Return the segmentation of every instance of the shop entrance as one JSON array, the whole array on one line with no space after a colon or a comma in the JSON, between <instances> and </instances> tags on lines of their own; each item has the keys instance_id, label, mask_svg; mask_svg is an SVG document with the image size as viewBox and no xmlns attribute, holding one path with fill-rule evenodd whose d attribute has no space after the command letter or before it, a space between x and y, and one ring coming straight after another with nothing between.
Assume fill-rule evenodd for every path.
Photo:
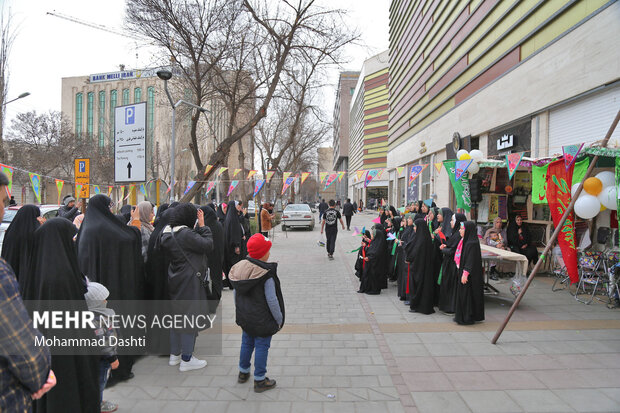
<instances>
[{"instance_id":1,"label":"shop entrance","mask_svg":"<svg viewBox=\"0 0 620 413\"><path fill-rule=\"evenodd\" d=\"M366 202L367 208L373 209L377 209L381 204L381 200L385 199L387 203L388 195L388 187L366 187Z\"/></svg>"}]
</instances>

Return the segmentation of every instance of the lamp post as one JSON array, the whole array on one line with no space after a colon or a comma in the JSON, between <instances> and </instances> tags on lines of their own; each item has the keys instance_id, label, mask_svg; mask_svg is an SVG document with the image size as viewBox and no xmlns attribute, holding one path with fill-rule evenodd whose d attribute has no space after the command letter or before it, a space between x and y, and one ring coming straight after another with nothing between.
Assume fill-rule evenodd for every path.
<instances>
[{"instance_id":1,"label":"lamp post","mask_svg":"<svg viewBox=\"0 0 620 413\"><path fill-rule=\"evenodd\" d=\"M4 106L15 101L26 97L30 95L30 92L24 92L17 97L7 102L3 103L2 107L3 106Z\"/></svg>"},{"instance_id":2,"label":"lamp post","mask_svg":"<svg viewBox=\"0 0 620 413\"><path fill-rule=\"evenodd\" d=\"M175 103L168 89L168 82L172 77L172 71L162 69L157 72L157 76L164 81L164 89L172 108L172 126L171 141L170 180L171 195L170 199L171 203L175 201L174 189L175 181L175 147L176 129L175 125L176 121L176 109L182 104L184 104L197 109L201 112L210 112L209 110L181 99Z\"/></svg>"},{"instance_id":3,"label":"lamp post","mask_svg":"<svg viewBox=\"0 0 620 413\"><path fill-rule=\"evenodd\" d=\"M4 107L10 103L14 102L15 101L26 97L30 95L30 92L24 92L17 97L9 101L3 103L1 107L0 116L0 157L4 158L5 152L4 153L3 142L3 129L4 111Z\"/></svg>"}]
</instances>

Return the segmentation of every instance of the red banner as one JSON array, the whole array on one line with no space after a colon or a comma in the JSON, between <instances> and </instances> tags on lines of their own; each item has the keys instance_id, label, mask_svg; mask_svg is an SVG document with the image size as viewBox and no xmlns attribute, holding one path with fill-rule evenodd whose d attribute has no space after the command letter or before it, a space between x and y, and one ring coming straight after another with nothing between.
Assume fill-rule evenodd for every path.
<instances>
[{"instance_id":1,"label":"red banner","mask_svg":"<svg viewBox=\"0 0 620 413\"><path fill-rule=\"evenodd\" d=\"M561 158L548 165L547 180L547 189L546 193L554 225L558 225L571 200L571 190L574 165L571 165L567 172L564 160L565 159ZM578 270L578 263L575 236L575 216L573 211L568 216L558 236L558 243L562 252L562 257L567 269L571 283L577 283L579 279Z\"/></svg>"}]
</instances>

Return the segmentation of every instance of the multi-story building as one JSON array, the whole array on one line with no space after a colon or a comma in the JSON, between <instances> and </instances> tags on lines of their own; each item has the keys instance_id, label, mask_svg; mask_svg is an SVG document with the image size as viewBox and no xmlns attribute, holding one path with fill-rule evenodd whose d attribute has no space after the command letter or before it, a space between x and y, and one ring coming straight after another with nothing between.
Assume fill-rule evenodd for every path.
<instances>
[{"instance_id":1,"label":"multi-story building","mask_svg":"<svg viewBox=\"0 0 620 413\"><path fill-rule=\"evenodd\" d=\"M388 200L388 173L386 172L375 178L365 189L364 185L366 173L360 173L359 179L357 171L366 171L374 169L385 169L387 164L388 128L388 105L389 55L387 50L364 62L353 96L353 102L350 113L349 166L349 198L356 201L363 200L365 205L369 205L369 200Z\"/></svg>"},{"instance_id":2,"label":"multi-story building","mask_svg":"<svg viewBox=\"0 0 620 413\"><path fill-rule=\"evenodd\" d=\"M318 190L317 197L324 200L328 201L332 199L336 200L336 191L335 187L337 180L326 190L324 190L325 185L325 181L321 183L319 177L321 172L328 172L332 173L333 160L333 156L334 150L332 147L321 147L317 149L318 155L317 172L316 174L318 186Z\"/></svg>"},{"instance_id":3,"label":"multi-story building","mask_svg":"<svg viewBox=\"0 0 620 413\"><path fill-rule=\"evenodd\" d=\"M390 7L390 97L388 167L393 168L422 163L429 164L455 158L455 148L479 149L489 158L500 157L509 152L523 152L534 158L562 153L562 145L601 140L617 112L620 99L620 50L617 40L620 36L620 3L606 0L590 0L531 2L482 0L456 2L393 0ZM390 188L397 197L412 201L436 196L438 205L453 204L447 173L429 166L418 179L416 192L405 190L394 180ZM620 129L616 129L609 146L619 145ZM504 135L512 137L510 145L498 144Z\"/></svg>"},{"instance_id":4,"label":"multi-story building","mask_svg":"<svg viewBox=\"0 0 620 413\"><path fill-rule=\"evenodd\" d=\"M352 97L359 76L359 72L348 71L340 73L336 96L334 111L333 165L328 169L336 171L349 171L349 164L348 160L349 154L349 114ZM343 179L339 182L334 183L336 194L336 198L344 200L347 196L348 192L348 179Z\"/></svg>"}]
</instances>

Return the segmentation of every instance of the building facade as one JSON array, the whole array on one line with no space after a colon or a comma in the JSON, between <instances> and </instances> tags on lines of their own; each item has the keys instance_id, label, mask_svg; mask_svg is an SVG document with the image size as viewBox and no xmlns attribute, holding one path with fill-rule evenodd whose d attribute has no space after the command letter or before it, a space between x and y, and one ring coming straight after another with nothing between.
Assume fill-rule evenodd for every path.
<instances>
[{"instance_id":1,"label":"building facade","mask_svg":"<svg viewBox=\"0 0 620 413\"><path fill-rule=\"evenodd\" d=\"M353 96L353 102L350 113L349 164L349 198L356 200L363 200L367 206L370 199L387 200L388 194L389 175L385 172L371 181L367 188L364 189L365 173L356 173L360 171L365 171L373 169L384 169L387 165L388 131L388 108L389 52L385 51L364 62Z\"/></svg>"},{"instance_id":2,"label":"building facade","mask_svg":"<svg viewBox=\"0 0 620 413\"><path fill-rule=\"evenodd\" d=\"M540 157L561 153L561 146L568 143L591 142L602 139L618 109L620 70L620 49L616 46L620 33L620 2L600 0L526 2L483 0L454 2L393 0L390 7L390 98L388 168L394 168L453 159L456 147L481 150L488 158L500 158L509 152L525 152L525 156ZM447 173L429 166L418 180L415 192L401 186L399 177L392 177L391 198L399 203L435 197L438 205L450 205L452 191L442 190L450 187ZM618 145L620 133L617 129L609 145ZM513 136L509 146L502 143L505 136Z\"/></svg>"},{"instance_id":3,"label":"building facade","mask_svg":"<svg viewBox=\"0 0 620 413\"><path fill-rule=\"evenodd\" d=\"M340 73L336 96L334 111L333 163L331 167L323 170L345 171L349 172L349 114L352 98L359 76L359 72L348 71ZM348 183L347 179L334 183L337 199L346 199L348 192Z\"/></svg>"}]
</instances>

